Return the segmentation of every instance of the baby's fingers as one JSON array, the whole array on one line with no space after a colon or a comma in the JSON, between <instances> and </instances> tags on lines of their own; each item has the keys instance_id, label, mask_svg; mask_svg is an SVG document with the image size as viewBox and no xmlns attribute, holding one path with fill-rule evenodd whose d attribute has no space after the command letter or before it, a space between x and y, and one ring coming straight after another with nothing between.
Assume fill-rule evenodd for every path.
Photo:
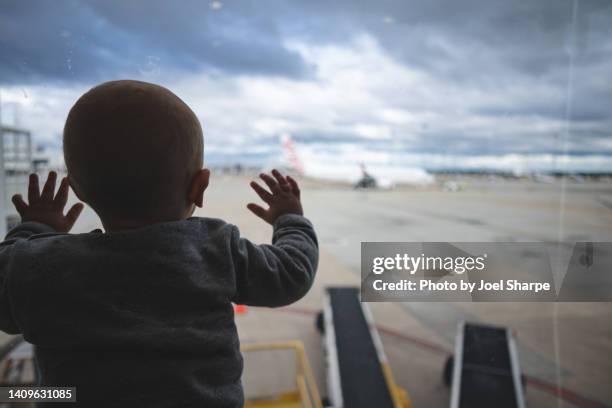
<instances>
[{"instance_id":1,"label":"baby's fingers","mask_svg":"<svg viewBox=\"0 0 612 408\"><path fill-rule=\"evenodd\" d=\"M43 188L40 198L44 201L52 201L54 194L56 185L57 173L51 170L48 175L47 180Z\"/></svg>"},{"instance_id":2,"label":"baby's fingers","mask_svg":"<svg viewBox=\"0 0 612 408\"><path fill-rule=\"evenodd\" d=\"M266 184L269 187L273 194L277 193L281 190L280 189L275 179L268 175L268 174L263 173L259 175L261 176L260 177Z\"/></svg>"},{"instance_id":3,"label":"baby's fingers","mask_svg":"<svg viewBox=\"0 0 612 408\"><path fill-rule=\"evenodd\" d=\"M54 201L54 206L58 209L63 209L67 203L69 192L69 185L68 180L65 176L62 180Z\"/></svg>"},{"instance_id":4,"label":"baby's fingers","mask_svg":"<svg viewBox=\"0 0 612 408\"><path fill-rule=\"evenodd\" d=\"M40 198L39 183L38 177L37 174L32 173L29 177L28 194L28 200L29 204L31 204L36 201Z\"/></svg>"},{"instance_id":5,"label":"baby's fingers","mask_svg":"<svg viewBox=\"0 0 612 408\"><path fill-rule=\"evenodd\" d=\"M274 169L271 172L274 177L282 190L289 191L290 187L286 179L278 170Z\"/></svg>"},{"instance_id":6,"label":"baby's fingers","mask_svg":"<svg viewBox=\"0 0 612 408\"><path fill-rule=\"evenodd\" d=\"M296 197L300 198L300 190L297 182L291 176L287 176L287 180L288 180L290 186L293 193Z\"/></svg>"},{"instance_id":7,"label":"baby's fingers","mask_svg":"<svg viewBox=\"0 0 612 408\"><path fill-rule=\"evenodd\" d=\"M272 198L272 194L271 194L257 183L258 182L252 181L251 181L250 185L253 189L264 202L268 203L270 202Z\"/></svg>"},{"instance_id":8,"label":"baby's fingers","mask_svg":"<svg viewBox=\"0 0 612 408\"><path fill-rule=\"evenodd\" d=\"M66 215L66 219L69 224L69 229L72 227L78 218L82 211L84 207L83 203L78 203L73 205L67 213Z\"/></svg>"},{"instance_id":9,"label":"baby's fingers","mask_svg":"<svg viewBox=\"0 0 612 408\"><path fill-rule=\"evenodd\" d=\"M12 201L18 213L22 216L25 211L26 209L27 211L28 206L23 199L21 195L22 194L17 194L12 197Z\"/></svg>"},{"instance_id":10,"label":"baby's fingers","mask_svg":"<svg viewBox=\"0 0 612 408\"><path fill-rule=\"evenodd\" d=\"M264 220L265 221L267 221L267 210L258 205L253 203L248 203L247 208L257 216Z\"/></svg>"}]
</instances>

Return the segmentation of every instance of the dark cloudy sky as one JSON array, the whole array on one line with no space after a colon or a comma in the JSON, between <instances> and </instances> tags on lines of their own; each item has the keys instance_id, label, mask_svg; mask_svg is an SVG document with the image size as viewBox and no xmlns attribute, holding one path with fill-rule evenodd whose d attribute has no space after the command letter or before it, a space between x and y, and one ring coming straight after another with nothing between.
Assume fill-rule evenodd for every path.
<instances>
[{"instance_id":1,"label":"dark cloudy sky","mask_svg":"<svg viewBox=\"0 0 612 408\"><path fill-rule=\"evenodd\" d=\"M68 108L82 92L98 82L122 77L146 80L167 85L193 107L203 123L210 153L214 155L251 154L276 154L278 135L290 133L297 141L330 154L341 151L362 155L394 149L409 156L498 157L513 163L527 156L545 159L551 155L568 154L567 163L589 160L589 166L611 165L607 156L612 156L612 2L607 0L534 0L322 1L240 0L228 1L29 1L7 0L0 2L0 88L4 122L17 121L33 130L39 141L56 146Z\"/></svg>"}]
</instances>

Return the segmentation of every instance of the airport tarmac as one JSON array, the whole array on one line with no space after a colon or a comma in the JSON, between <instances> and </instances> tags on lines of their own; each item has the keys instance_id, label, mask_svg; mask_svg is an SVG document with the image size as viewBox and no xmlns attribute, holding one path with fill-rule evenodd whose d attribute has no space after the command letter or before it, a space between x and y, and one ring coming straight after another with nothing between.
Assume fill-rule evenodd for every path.
<instances>
[{"instance_id":1,"label":"airport tarmac","mask_svg":"<svg viewBox=\"0 0 612 408\"><path fill-rule=\"evenodd\" d=\"M571 241L612 241L612 182L559 183L540 183L524 180L469 178L459 180L460 191L450 192L438 187L417 189L401 188L390 191L357 191L345 186L324 185L301 179L305 213L314 223L320 240L321 258L315 285L306 297L293 305L276 309L250 307L236 318L242 343L255 343L294 339L303 341L322 394L326 394L324 358L321 337L314 325L315 314L322 308L325 287L332 285L360 285L360 242L365 241L442 241L446 242ZM521 367L526 377L526 399L529 407L612 406L612 303L370 303L396 382L409 392L414 407L448 407L450 393L441 380L444 362L453 349L457 321L464 320L508 326L517 332ZM272 229L249 212L245 206L258 198L248 187L249 178L241 176L217 176L213 175L210 187L205 196L205 207L195 215L222 218L238 226L243 236L260 243L269 242ZM264 375L276 384L287 379L278 359L262 359L255 368L247 357L245 371L247 375ZM86 209L73 232L85 232L101 226L91 209Z\"/></svg>"},{"instance_id":2,"label":"airport tarmac","mask_svg":"<svg viewBox=\"0 0 612 408\"><path fill-rule=\"evenodd\" d=\"M249 308L246 313L236 316L242 342L258 342L291 339L304 340L321 389L325 390L325 373L321 339L313 323L315 314L322 308L324 288L330 285L360 285L360 241L444 241L448 242L569 241L612 241L612 184L607 182L587 183L540 183L524 180L464 178L459 192L448 192L438 188L417 189L401 188L391 191L361 190L302 181L305 213L315 224L320 239L321 261L315 286L304 299L288 307L277 309ZM609 386L612 375L612 303L370 303L372 310L397 382L409 392L415 407L447 407L450 393L442 381L442 366L453 348L457 322L463 320L509 326L517 332L521 367L527 378L526 397L528 405L541 407L612 406L612 390ZM271 231L243 207L256 196L248 188L248 178L221 177L213 180L202 214L223 218L239 226L243 235L259 242L268 242ZM265 372L273 375L275 367L266 367Z\"/></svg>"}]
</instances>

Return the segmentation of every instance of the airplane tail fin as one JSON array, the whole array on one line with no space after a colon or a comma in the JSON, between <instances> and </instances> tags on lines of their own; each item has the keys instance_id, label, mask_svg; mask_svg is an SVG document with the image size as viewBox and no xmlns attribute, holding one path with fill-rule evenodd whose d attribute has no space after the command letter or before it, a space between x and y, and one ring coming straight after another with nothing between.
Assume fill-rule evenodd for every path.
<instances>
[{"instance_id":1,"label":"airplane tail fin","mask_svg":"<svg viewBox=\"0 0 612 408\"><path fill-rule=\"evenodd\" d=\"M286 158L291 168L297 172L297 174L301 176L304 175L304 169L303 165L295 148L295 146L291 137L289 134L282 134L281 137L281 142L284 149L286 153Z\"/></svg>"}]
</instances>

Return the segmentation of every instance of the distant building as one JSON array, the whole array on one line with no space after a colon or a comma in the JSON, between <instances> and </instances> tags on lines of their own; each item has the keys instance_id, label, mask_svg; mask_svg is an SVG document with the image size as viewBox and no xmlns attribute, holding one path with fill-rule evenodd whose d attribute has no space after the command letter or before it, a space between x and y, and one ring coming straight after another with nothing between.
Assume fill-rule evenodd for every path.
<instances>
[{"instance_id":1,"label":"distant building","mask_svg":"<svg viewBox=\"0 0 612 408\"><path fill-rule=\"evenodd\" d=\"M33 171L32 152L32 140L30 131L16 127L4 125L0 127L0 164L0 234L5 235L6 231L18 223L20 219L11 201L11 197L15 194L19 193L25 196L27 193L28 175Z\"/></svg>"}]
</instances>

